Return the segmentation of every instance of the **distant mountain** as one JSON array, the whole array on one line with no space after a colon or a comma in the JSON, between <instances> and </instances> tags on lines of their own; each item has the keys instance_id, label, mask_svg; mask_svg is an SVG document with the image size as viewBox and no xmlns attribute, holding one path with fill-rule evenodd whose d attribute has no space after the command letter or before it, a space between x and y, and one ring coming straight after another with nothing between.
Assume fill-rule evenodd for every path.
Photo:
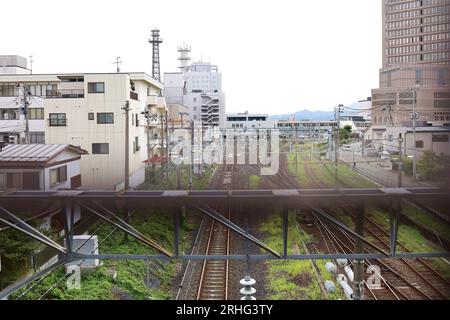
<instances>
[{"instance_id":1,"label":"distant mountain","mask_svg":"<svg viewBox=\"0 0 450 320\"><path fill-rule=\"evenodd\" d=\"M334 118L334 112L332 111L312 111L305 109L306 110L299 111L292 114L290 114L274 115L270 117L273 120L287 120L293 117L294 115L296 120L303 120L322 121L326 121L333 120Z\"/></svg>"},{"instance_id":2,"label":"distant mountain","mask_svg":"<svg viewBox=\"0 0 450 320\"><path fill-rule=\"evenodd\" d=\"M274 115L270 117L273 120L288 120L294 116L297 121L301 120L320 121L325 121L334 120L334 111L312 111L306 109L290 114ZM353 116L362 116L367 119L370 119L370 111L372 104L369 97L367 100L362 100L351 104L345 107L345 109L342 115Z\"/></svg>"}]
</instances>

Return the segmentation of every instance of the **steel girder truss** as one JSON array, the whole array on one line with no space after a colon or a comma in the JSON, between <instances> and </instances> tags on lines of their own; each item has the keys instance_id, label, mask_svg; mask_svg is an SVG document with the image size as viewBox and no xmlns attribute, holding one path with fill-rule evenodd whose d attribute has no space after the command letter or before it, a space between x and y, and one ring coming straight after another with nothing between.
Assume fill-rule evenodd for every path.
<instances>
[{"instance_id":1,"label":"steel girder truss","mask_svg":"<svg viewBox=\"0 0 450 320\"><path fill-rule=\"evenodd\" d=\"M106 207L102 200L95 197L79 198L73 193L59 198L60 212L63 218L65 235L65 246L62 246L25 222L2 204L2 199L11 195L0 195L0 222L23 233L44 244L58 251L58 261L33 275L7 288L0 293L0 299L4 299L11 294L43 276L66 264L80 260L96 259L109 260L155 260L168 259L191 260L246 260L259 261L275 259L298 260L323 260L344 258L357 260L366 259L382 259L401 258L405 259L450 257L450 252L414 253L396 253L396 247L400 213L401 209L399 205L401 196L405 194L405 189L390 189L383 192L389 197L385 199L389 205L390 252L386 252L368 241L342 223L338 221L321 209L308 206L313 214L321 217L350 234L358 240L379 251L375 253L331 254L310 254L288 255L288 225L289 209L294 209L292 198L294 190L272 190L272 197L286 197L290 199L282 206L282 225L283 251L281 255L210 207L213 203L208 203L208 197L199 198L197 191L193 202L188 203L190 207L224 225L267 251L269 254L250 255L246 254L224 255L180 255L179 248L179 232L181 211L185 209L186 200L178 207L173 205L173 201L165 206L161 203L157 205L170 209L173 217L174 247L172 253L139 231L111 210L123 210L123 204L132 207L133 198L124 198L119 194L115 194L114 200L120 200L121 204L112 209ZM73 250L73 237L74 209L75 205L80 207L133 237L145 245L157 251L157 254L80 254ZM415 190L420 195L427 194L434 197L448 199L447 191L426 189L428 190ZM307 195L317 198L328 197L323 190L309 190ZM27 192L22 195L26 197L49 197L49 194ZM171 196L188 196L187 192L170 192ZM244 199L246 194L241 192L235 192L238 199ZM364 189L363 195L374 196ZM24 209L27 205L23 198L21 202ZM228 191L228 202L233 191ZM248 197L255 196L249 191ZM275 198L273 203L280 204ZM17 198L14 202L17 209ZM52 207L56 203L51 201ZM209 191L206 195L215 192ZM15 195L21 196L20 192ZM108 201L110 207L112 202Z\"/></svg>"}]
</instances>

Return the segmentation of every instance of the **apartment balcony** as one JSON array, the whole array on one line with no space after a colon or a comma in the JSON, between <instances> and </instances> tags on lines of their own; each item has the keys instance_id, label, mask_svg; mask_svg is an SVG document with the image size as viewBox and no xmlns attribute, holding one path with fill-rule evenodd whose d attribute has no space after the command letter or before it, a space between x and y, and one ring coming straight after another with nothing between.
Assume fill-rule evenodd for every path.
<instances>
[{"instance_id":1,"label":"apartment balcony","mask_svg":"<svg viewBox=\"0 0 450 320\"><path fill-rule=\"evenodd\" d=\"M149 125L149 127L161 127L161 122L162 124L161 120L157 119L150 119L148 123ZM146 124L147 124L146 120L145 123Z\"/></svg>"},{"instance_id":2,"label":"apartment balcony","mask_svg":"<svg viewBox=\"0 0 450 320\"><path fill-rule=\"evenodd\" d=\"M45 96L44 97L44 98L49 99L77 99L84 98L84 90L82 89L75 89L71 90L67 89L68 90L48 91L47 91Z\"/></svg>"}]
</instances>

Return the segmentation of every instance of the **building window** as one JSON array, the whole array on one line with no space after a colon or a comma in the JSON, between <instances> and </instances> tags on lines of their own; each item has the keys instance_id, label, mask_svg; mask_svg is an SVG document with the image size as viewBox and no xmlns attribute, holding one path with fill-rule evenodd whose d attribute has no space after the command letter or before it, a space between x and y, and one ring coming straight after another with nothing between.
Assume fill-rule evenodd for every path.
<instances>
[{"instance_id":1,"label":"building window","mask_svg":"<svg viewBox=\"0 0 450 320\"><path fill-rule=\"evenodd\" d=\"M449 142L449 135L447 134L433 134L432 139L433 142Z\"/></svg>"},{"instance_id":2,"label":"building window","mask_svg":"<svg viewBox=\"0 0 450 320\"><path fill-rule=\"evenodd\" d=\"M66 126L66 114L64 113L53 113L49 114L49 126Z\"/></svg>"},{"instance_id":3,"label":"building window","mask_svg":"<svg viewBox=\"0 0 450 320\"><path fill-rule=\"evenodd\" d=\"M39 133L33 132L35 133L30 133L30 143L33 144L45 144L45 133Z\"/></svg>"},{"instance_id":4,"label":"building window","mask_svg":"<svg viewBox=\"0 0 450 320\"><path fill-rule=\"evenodd\" d=\"M418 148L424 148L424 141L418 140L417 142L416 140L415 147Z\"/></svg>"},{"instance_id":5,"label":"building window","mask_svg":"<svg viewBox=\"0 0 450 320\"><path fill-rule=\"evenodd\" d=\"M16 189L35 190L39 190L40 188L39 172L22 172L24 173L18 172L12 172L10 173L0 173L0 189Z\"/></svg>"},{"instance_id":6,"label":"building window","mask_svg":"<svg viewBox=\"0 0 450 320\"><path fill-rule=\"evenodd\" d=\"M139 127L139 121L138 114L135 114L135 123L136 127Z\"/></svg>"},{"instance_id":7,"label":"building window","mask_svg":"<svg viewBox=\"0 0 450 320\"><path fill-rule=\"evenodd\" d=\"M29 111L29 119L32 120L43 120L44 118L44 108L30 108Z\"/></svg>"},{"instance_id":8,"label":"building window","mask_svg":"<svg viewBox=\"0 0 450 320\"><path fill-rule=\"evenodd\" d=\"M18 117L18 113L16 110L12 109L0 109L0 120L16 120L20 117Z\"/></svg>"},{"instance_id":9,"label":"building window","mask_svg":"<svg viewBox=\"0 0 450 320\"><path fill-rule=\"evenodd\" d=\"M135 101L139 100L138 94L134 92L131 91L130 94L130 99L137 100Z\"/></svg>"},{"instance_id":10,"label":"building window","mask_svg":"<svg viewBox=\"0 0 450 320\"><path fill-rule=\"evenodd\" d=\"M92 146L92 154L109 154L109 144L107 143L93 143Z\"/></svg>"},{"instance_id":11,"label":"building window","mask_svg":"<svg viewBox=\"0 0 450 320\"><path fill-rule=\"evenodd\" d=\"M133 153L135 153L139 151L140 151L139 138L137 137L135 137L135 140L133 142Z\"/></svg>"},{"instance_id":12,"label":"building window","mask_svg":"<svg viewBox=\"0 0 450 320\"><path fill-rule=\"evenodd\" d=\"M88 85L88 93L104 93L105 91L105 87L104 82L89 82Z\"/></svg>"},{"instance_id":13,"label":"building window","mask_svg":"<svg viewBox=\"0 0 450 320\"><path fill-rule=\"evenodd\" d=\"M10 189L22 189L22 181L23 183L22 173L20 172L14 172L12 173L7 173L7 188Z\"/></svg>"},{"instance_id":14,"label":"building window","mask_svg":"<svg viewBox=\"0 0 450 320\"><path fill-rule=\"evenodd\" d=\"M97 113L97 124L113 124L114 122L114 114L112 113Z\"/></svg>"},{"instance_id":15,"label":"building window","mask_svg":"<svg viewBox=\"0 0 450 320\"><path fill-rule=\"evenodd\" d=\"M67 166L63 166L58 168L50 170L50 185L53 186L67 181Z\"/></svg>"},{"instance_id":16,"label":"building window","mask_svg":"<svg viewBox=\"0 0 450 320\"><path fill-rule=\"evenodd\" d=\"M88 113L88 120L94 120L94 113Z\"/></svg>"}]
</instances>

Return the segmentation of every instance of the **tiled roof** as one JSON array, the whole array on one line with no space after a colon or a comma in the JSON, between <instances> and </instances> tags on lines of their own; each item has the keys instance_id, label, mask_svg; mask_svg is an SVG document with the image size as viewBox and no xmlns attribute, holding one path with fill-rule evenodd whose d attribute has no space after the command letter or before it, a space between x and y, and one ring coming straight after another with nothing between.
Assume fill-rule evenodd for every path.
<instances>
[{"instance_id":1,"label":"tiled roof","mask_svg":"<svg viewBox=\"0 0 450 320\"><path fill-rule=\"evenodd\" d=\"M79 154L86 154L87 152L80 148L67 144L12 144L3 148L3 149L0 153L0 162L47 162L65 150L69 150Z\"/></svg>"}]
</instances>

